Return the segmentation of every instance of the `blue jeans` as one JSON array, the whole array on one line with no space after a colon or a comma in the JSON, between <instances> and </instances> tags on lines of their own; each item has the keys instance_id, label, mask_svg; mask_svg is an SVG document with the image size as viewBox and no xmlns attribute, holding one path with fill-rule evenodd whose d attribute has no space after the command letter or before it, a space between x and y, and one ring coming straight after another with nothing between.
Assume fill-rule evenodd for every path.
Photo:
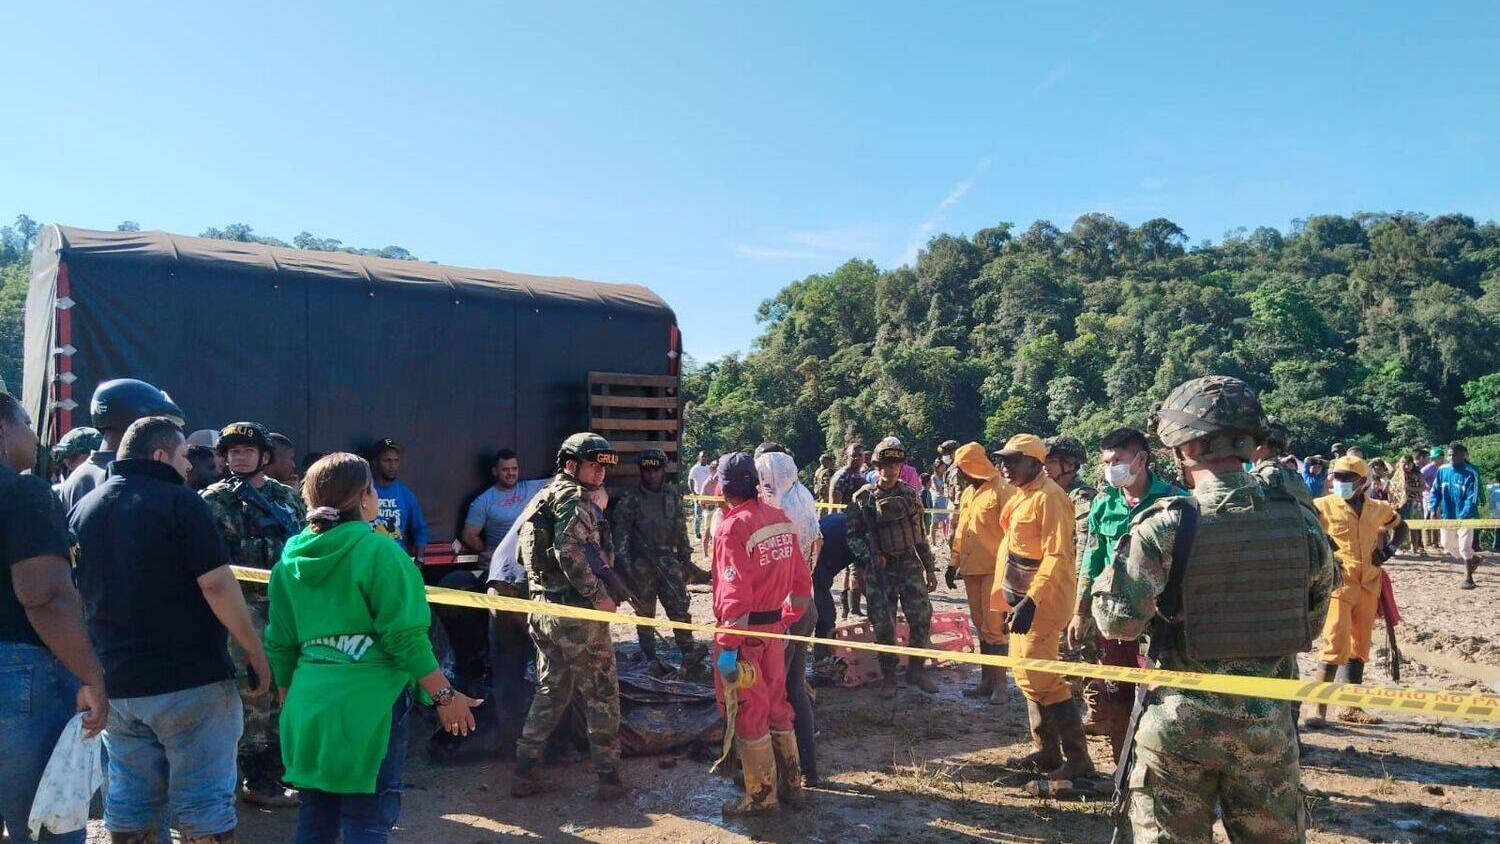
<instances>
[{"instance_id":1,"label":"blue jeans","mask_svg":"<svg viewBox=\"0 0 1500 844\"><path fill-rule=\"evenodd\" d=\"M30 839L27 826L38 782L63 729L75 713L75 701L79 683L45 647L13 642L0 642L0 820L9 830L10 840L16 843L38 841L83 844L87 835L84 830L58 835L43 831L39 839Z\"/></svg>"},{"instance_id":2,"label":"blue jeans","mask_svg":"<svg viewBox=\"0 0 1500 844\"><path fill-rule=\"evenodd\" d=\"M387 753L377 773L374 794L338 794L307 788L300 789L300 804L295 844L332 844L342 838L343 844L382 844L386 842L400 810L411 698L409 692L403 692L393 706L390 735Z\"/></svg>"},{"instance_id":3,"label":"blue jeans","mask_svg":"<svg viewBox=\"0 0 1500 844\"><path fill-rule=\"evenodd\" d=\"M236 829L237 746L243 729L243 707L234 681L227 680L179 691L144 697L112 699L104 743L108 752L109 788L105 803L105 826L112 832L137 832L155 828L168 808L183 836L209 836Z\"/></svg>"}]
</instances>

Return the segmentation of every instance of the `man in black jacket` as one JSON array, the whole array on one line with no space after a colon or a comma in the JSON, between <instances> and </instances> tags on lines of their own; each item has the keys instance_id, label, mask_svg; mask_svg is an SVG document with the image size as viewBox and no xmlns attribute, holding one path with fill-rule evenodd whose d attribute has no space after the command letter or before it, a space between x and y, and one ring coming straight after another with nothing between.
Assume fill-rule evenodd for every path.
<instances>
[{"instance_id":1,"label":"man in black jacket","mask_svg":"<svg viewBox=\"0 0 1500 844\"><path fill-rule=\"evenodd\" d=\"M186 842L235 841L236 746L243 724L243 710L227 648L226 630L248 654L257 698L268 692L271 679L264 652L229 564L229 555L207 504L185 484L188 446L174 418L146 416L128 426L106 480L78 502L69 519L78 543L77 569L89 632L102 661L110 711L105 740L109 755L110 786L105 805L105 824L116 842L152 841L161 806L167 803Z\"/></svg>"}]
</instances>

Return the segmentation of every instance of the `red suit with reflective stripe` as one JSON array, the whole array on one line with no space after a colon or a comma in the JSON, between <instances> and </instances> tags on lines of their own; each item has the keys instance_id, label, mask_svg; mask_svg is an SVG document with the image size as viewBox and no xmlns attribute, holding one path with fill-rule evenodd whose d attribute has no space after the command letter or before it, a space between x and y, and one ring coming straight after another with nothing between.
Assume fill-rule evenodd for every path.
<instances>
[{"instance_id":1,"label":"red suit with reflective stripe","mask_svg":"<svg viewBox=\"0 0 1500 844\"><path fill-rule=\"evenodd\" d=\"M745 630L744 634L715 634L714 660L722 649L737 649L740 664L754 663L755 684L738 690L737 736L748 741L765 737L770 730L791 731L794 712L787 700L785 688L785 640L754 637L754 630L784 633L788 625L800 617L811 596L811 575L801 553L793 525L779 508L752 499L727 510L714 536L713 605L717 626ZM715 671L716 694L723 703L722 678Z\"/></svg>"}]
</instances>

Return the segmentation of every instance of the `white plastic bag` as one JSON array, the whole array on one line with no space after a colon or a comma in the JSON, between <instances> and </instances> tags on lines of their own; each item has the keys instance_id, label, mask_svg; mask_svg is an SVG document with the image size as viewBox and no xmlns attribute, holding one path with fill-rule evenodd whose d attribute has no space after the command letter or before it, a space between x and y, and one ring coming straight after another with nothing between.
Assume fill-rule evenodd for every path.
<instances>
[{"instance_id":1,"label":"white plastic bag","mask_svg":"<svg viewBox=\"0 0 1500 844\"><path fill-rule=\"evenodd\" d=\"M65 833L83 829L87 824L91 799L102 783L101 738L97 735L91 738L84 738L83 713L79 713L71 719L62 732L40 780L31 810L28 827L31 838L38 838L43 828L55 834Z\"/></svg>"}]
</instances>

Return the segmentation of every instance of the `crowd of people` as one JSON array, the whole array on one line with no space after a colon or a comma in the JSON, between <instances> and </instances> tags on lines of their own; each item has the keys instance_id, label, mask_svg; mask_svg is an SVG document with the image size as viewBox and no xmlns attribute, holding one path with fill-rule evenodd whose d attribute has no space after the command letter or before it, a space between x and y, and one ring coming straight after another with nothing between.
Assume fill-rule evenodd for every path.
<instances>
[{"instance_id":1,"label":"crowd of people","mask_svg":"<svg viewBox=\"0 0 1500 844\"><path fill-rule=\"evenodd\" d=\"M621 456L598 434L576 433L560 445L551 477L523 480L514 450L496 453L490 487L472 501L457 541L488 567L451 573L441 585L560 605L690 620L688 583L710 583L716 635L707 644L674 630L681 677L708 671L725 712L744 791L722 809L728 817L802 805L819 780L814 706L805 680L832 665L828 649L756 634L788 632L828 640L837 622L833 583L844 575L845 613L865 614L878 642L928 648L940 557L947 587L963 589L982 654L1283 678L1297 677L1296 657L1321 637L1322 679L1361 683L1386 561L1406 542L1415 552L1441 544L1475 587L1474 531L1445 526L1437 542L1406 526L1408 518L1475 519L1484 494L1461 442L1387 461L1336 445L1334 459L1290 457L1287 433L1241 381L1213 376L1180 384L1143 427L1113 429L1092 448L1102 490L1084 480L1091 450L1073 438L1015 434L997 449L948 440L924 473L896 436L821 458L808 490L788 449L774 442L697 461L686 473L692 508L666 476L668 456L654 448L637 454L639 481L611 496L604 481ZM0 551L0 679L26 676L0 693L27 700L27 713L0 737L0 815L14 840L27 840L24 821L52 745L75 710L104 738L109 776L103 820L114 842L150 842L175 827L190 842L237 841L235 800L298 808L297 842L384 841L398 817L412 706L428 704L448 735L469 736L484 702L468 680L484 675L495 719L515 755L510 794L521 799L553 788L541 771L545 747L573 701L580 702L601 801L621 798L619 672L608 624L542 608L528 615L455 609L438 613L452 634L482 641L489 663L445 675L434 654L419 563L429 535L416 495L399 480L403 447L386 438L364 457L344 452L295 458L295 444L254 421L184 435L182 410L152 384L123 378L100 385L90 406L94 428L72 430L53 449L58 485L30 474L38 441L22 406L0 393ZM1207 840L1217 811L1234 841L1299 841L1306 824L1298 789L1297 710L1278 701L1089 680L1076 692L1064 675L1017 666L1010 674L1028 715L1032 749L1006 762L1023 782L1073 782L1097 777L1086 736L1106 736L1121 772L1119 795L1139 840ZM876 695L938 691L925 659L881 653ZM986 665L965 696L999 707L1013 699L1007 670ZM658 660L656 628L636 628L642 660ZM229 564L269 571L266 584L236 581ZM1153 440L1170 452L1174 472L1157 466ZM1334 717L1368 723L1370 715L1347 707ZM1326 724L1322 706L1301 727Z\"/></svg>"}]
</instances>

